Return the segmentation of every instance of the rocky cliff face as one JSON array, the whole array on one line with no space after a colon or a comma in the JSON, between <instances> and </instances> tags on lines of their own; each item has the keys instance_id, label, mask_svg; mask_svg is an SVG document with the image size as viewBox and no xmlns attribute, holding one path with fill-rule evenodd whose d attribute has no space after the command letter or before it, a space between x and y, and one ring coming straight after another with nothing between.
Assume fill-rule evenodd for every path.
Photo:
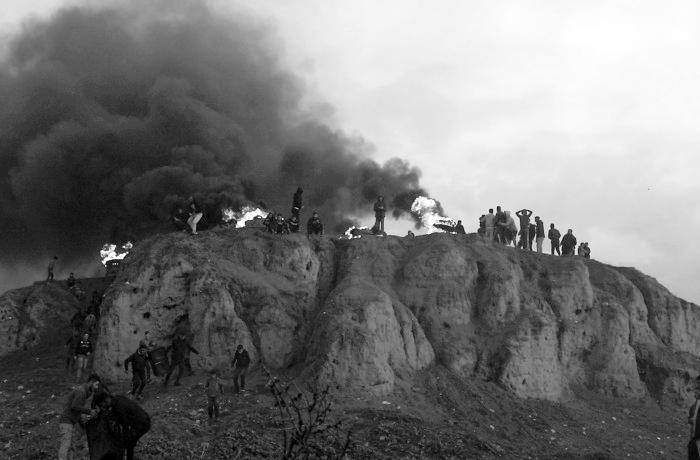
<instances>
[{"instance_id":1,"label":"rocky cliff face","mask_svg":"<svg viewBox=\"0 0 700 460\"><path fill-rule=\"evenodd\" d=\"M415 372L439 364L465 379L480 378L496 382L520 396L556 400L566 399L581 386L617 396L682 400L689 380L700 372L700 308L675 297L654 280L630 268L617 268L577 257L563 258L524 252L486 242L472 235L433 234L412 239L393 237L365 237L355 240L307 239L304 235L273 236L254 229L222 229L191 236L180 234L159 235L137 245L123 264L123 271L105 294L95 359L96 370L113 379L126 378L120 365L146 334L159 345L167 345L177 330L189 333L201 355L192 355L193 367L203 369L215 366L228 367L237 343L245 345L253 359L273 368L296 367L300 372L343 388L385 393L404 381L408 382Z\"/></svg>"}]
</instances>

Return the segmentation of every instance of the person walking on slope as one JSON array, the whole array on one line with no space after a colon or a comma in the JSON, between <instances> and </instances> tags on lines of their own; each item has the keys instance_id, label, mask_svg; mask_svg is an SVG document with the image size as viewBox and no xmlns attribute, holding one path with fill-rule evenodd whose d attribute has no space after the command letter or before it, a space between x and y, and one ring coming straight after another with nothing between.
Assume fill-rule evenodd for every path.
<instances>
[{"instance_id":1,"label":"person walking on slope","mask_svg":"<svg viewBox=\"0 0 700 460\"><path fill-rule=\"evenodd\" d=\"M150 381L151 368L147 349L145 346L139 346L139 349L125 360L124 363L125 373L128 373L128 369L130 362L132 367L132 389L130 393L131 396L137 399L141 399L143 390L147 382Z\"/></svg>"},{"instance_id":2,"label":"person walking on slope","mask_svg":"<svg viewBox=\"0 0 700 460\"><path fill-rule=\"evenodd\" d=\"M291 210L292 216L296 217L298 221L300 216L300 212L302 208L302 196L303 190L299 186L293 197L292 209Z\"/></svg>"},{"instance_id":3,"label":"person walking on slope","mask_svg":"<svg viewBox=\"0 0 700 460\"><path fill-rule=\"evenodd\" d=\"M205 384L205 388L208 400L207 410L209 419L209 423L211 423L213 419L218 421L219 413L219 405L217 400L223 393L223 385L218 375L218 373L215 369L210 371L210 375Z\"/></svg>"},{"instance_id":4,"label":"person walking on slope","mask_svg":"<svg viewBox=\"0 0 700 460\"><path fill-rule=\"evenodd\" d=\"M241 391L245 391L245 377L248 371L248 368L250 364L250 357L246 349L245 350L241 344L239 344L233 358L232 365L234 369L233 377L234 381L234 391L237 395Z\"/></svg>"},{"instance_id":5,"label":"person walking on slope","mask_svg":"<svg viewBox=\"0 0 700 460\"><path fill-rule=\"evenodd\" d=\"M88 333L84 333L74 352L74 357L76 365L77 371L77 380L79 384L82 379L83 373L87 368L89 358L93 350L92 343L90 340Z\"/></svg>"},{"instance_id":6,"label":"person walking on slope","mask_svg":"<svg viewBox=\"0 0 700 460\"><path fill-rule=\"evenodd\" d=\"M530 210L526 209L521 210L516 212L516 216L519 218L520 226L520 233L521 237L518 243L518 246L525 250L528 246L529 239L529 234L530 216L534 213Z\"/></svg>"},{"instance_id":7,"label":"person walking on slope","mask_svg":"<svg viewBox=\"0 0 700 460\"><path fill-rule=\"evenodd\" d=\"M375 226L379 232L384 232L384 221L386 209L383 196L378 196L377 200L374 204L373 208L375 213Z\"/></svg>"},{"instance_id":8,"label":"person walking on slope","mask_svg":"<svg viewBox=\"0 0 700 460\"><path fill-rule=\"evenodd\" d=\"M100 378L95 374L91 374L86 383L73 388L66 401L66 403L59 419L60 441L60 445L58 455L58 460L67 460L73 444L74 435L80 436L83 432L81 427L81 423L97 416L98 411L89 409L86 404L89 397L93 395L99 388L100 384ZM75 458L81 458L76 455Z\"/></svg>"},{"instance_id":9,"label":"person walking on slope","mask_svg":"<svg viewBox=\"0 0 700 460\"><path fill-rule=\"evenodd\" d=\"M55 255L49 263L47 269L48 274L47 279L47 281L52 281L54 278L54 271L56 262L58 259L57 255L56 257Z\"/></svg>"},{"instance_id":10,"label":"person walking on slope","mask_svg":"<svg viewBox=\"0 0 700 460\"><path fill-rule=\"evenodd\" d=\"M166 352L172 350L170 367L163 383L164 386L167 386L171 375L177 366L178 371L174 385L179 387L180 383L180 380L184 371L186 354L188 350L196 354L200 354L197 350L191 346L187 339L185 334L181 333L175 338L170 346L166 350Z\"/></svg>"},{"instance_id":11,"label":"person walking on slope","mask_svg":"<svg viewBox=\"0 0 700 460\"><path fill-rule=\"evenodd\" d=\"M577 240L573 234L572 229L568 229L567 234L563 237L561 241L561 245L562 251L564 256L574 256L574 249L576 248Z\"/></svg>"},{"instance_id":12,"label":"person walking on slope","mask_svg":"<svg viewBox=\"0 0 700 460\"><path fill-rule=\"evenodd\" d=\"M197 203L193 197L190 197L190 216L187 221L187 223L190 227L192 235L197 235L197 225L203 216L203 212L201 206Z\"/></svg>"},{"instance_id":13,"label":"person walking on slope","mask_svg":"<svg viewBox=\"0 0 700 460\"><path fill-rule=\"evenodd\" d=\"M538 253L542 253L542 245L545 237L544 226L543 222L538 215L535 217L536 227L535 233L536 237L536 248Z\"/></svg>"}]
</instances>

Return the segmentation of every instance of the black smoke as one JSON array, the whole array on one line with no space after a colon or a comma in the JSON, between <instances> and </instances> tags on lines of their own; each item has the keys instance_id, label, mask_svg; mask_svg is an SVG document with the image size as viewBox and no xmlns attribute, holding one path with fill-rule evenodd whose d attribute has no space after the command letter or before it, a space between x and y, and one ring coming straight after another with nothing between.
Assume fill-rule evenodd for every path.
<instances>
[{"instance_id":1,"label":"black smoke","mask_svg":"<svg viewBox=\"0 0 700 460\"><path fill-rule=\"evenodd\" d=\"M399 158L381 165L370 159L371 148L364 140L348 136L303 108L304 84L282 66L274 31L247 16L223 17L200 1L134 1L106 7L75 7L59 11L48 20L29 23L10 41L7 54L0 64L0 225L3 229L0 250L3 264L42 258L55 253L77 260L97 251L105 241L136 240L166 228L172 210L193 195L204 204L208 225L219 221L221 208L262 202L288 216L293 193L299 185L304 189L305 218L316 208L329 228L347 223L347 216L370 212L377 195L385 195L396 216L409 211L411 198L423 193L419 183L420 171Z\"/></svg>"}]
</instances>

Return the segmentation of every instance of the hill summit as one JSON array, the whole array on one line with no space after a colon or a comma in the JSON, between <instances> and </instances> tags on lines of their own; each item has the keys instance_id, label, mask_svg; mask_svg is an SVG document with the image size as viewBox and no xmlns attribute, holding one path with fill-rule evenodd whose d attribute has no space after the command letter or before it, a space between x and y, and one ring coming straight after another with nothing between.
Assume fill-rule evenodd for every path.
<instances>
[{"instance_id":1,"label":"hill summit","mask_svg":"<svg viewBox=\"0 0 700 460\"><path fill-rule=\"evenodd\" d=\"M700 307L677 298L653 279L631 268L620 268L577 257L556 257L499 246L473 235L434 234L416 237L367 237L351 240L309 239L303 235L278 236L249 228L216 230L193 236L177 233L155 236L136 245L104 298L94 369L113 380L125 379L121 364L146 335L158 345L167 345L177 331L189 334L200 354L192 357L194 368L228 367L239 342L251 352L252 359L274 369L294 368L297 374L327 382L337 388L385 394L430 366L442 366L464 379L479 378L497 383L520 397L565 401L578 386L621 398L648 396L679 402L688 397L686 387L700 369Z\"/></svg>"}]
</instances>

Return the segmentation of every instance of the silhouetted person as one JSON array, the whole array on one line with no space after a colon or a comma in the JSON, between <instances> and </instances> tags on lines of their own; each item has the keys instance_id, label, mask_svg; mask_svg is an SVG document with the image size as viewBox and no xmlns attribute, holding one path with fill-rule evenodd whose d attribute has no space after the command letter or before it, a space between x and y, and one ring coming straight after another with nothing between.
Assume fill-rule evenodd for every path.
<instances>
[{"instance_id":1,"label":"silhouetted person","mask_svg":"<svg viewBox=\"0 0 700 460\"><path fill-rule=\"evenodd\" d=\"M54 279L54 271L56 262L58 259L57 255L56 257L55 255L49 263L47 269L48 274L47 279L47 281L50 281Z\"/></svg>"},{"instance_id":2,"label":"silhouetted person","mask_svg":"<svg viewBox=\"0 0 700 460\"><path fill-rule=\"evenodd\" d=\"M488 240L493 240L495 236L494 233L495 222L496 218L493 212L493 209L489 209L488 214L484 215L485 233L484 237Z\"/></svg>"},{"instance_id":3,"label":"silhouetted person","mask_svg":"<svg viewBox=\"0 0 700 460\"><path fill-rule=\"evenodd\" d=\"M132 370L132 389L130 394L137 399L141 399L144 387L150 379L151 368L147 348L144 346L139 346L138 350L127 358L124 362L125 373L128 373L129 364L131 364Z\"/></svg>"},{"instance_id":4,"label":"silhouetted person","mask_svg":"<svg viewBox=\"0 0 700 460\"><path fill-rule=\"evenodd\" d=\"M182 231L186 231L189 227L188 220L189 216L182 207L178 207L172 215L171 220L176 229Z\"/></svg>"},{"instance_id":5,"label":"silhouetted person","mask_svg":"<svg viewBox=\"0 0 700 460\"><path fill-rule=\"evenodd\" d=\"M535 238L536 232L536 226L534 223L530 223L529 226L528 238L529 237L528 243L528 247L531 252L533 249L533 242Z\"/></svg>"},{"instance_id":6,"label":"silhouetted person","mask_svg":"<svg viewBox=\"0 0 700 460\"><path fill-rule=\"evenodd\" d=\"M578 247L577 250L577 255L583 257L585 253L584 243L582 242L581 242Z\"/></svg>"},{"instance_id":7,"label":"silhouetted person","mask_svg":"<svg viewBox=\"0 0 700 460\"><path fill-rule=\"evenodd\" d=\"M540 217L536 215L535 220L536 227L535 231L536 243L536 248L538 253L542 253L542 248L543 242L545 238L544 224Z\"/></svg>"},{"instance_id":8,"label":"silhouetted person","mask_svg":"<svg viewBox=\"0 0 700 460\"><path fill-rule=\"evenodd\" d=\"M263 224L269 233L274 233L276 221L275 213L274 212L270 212L266 217L263 222Z\"/></svg>"},{"instance_id":9,"label":"silhouetted person","mask_svg":"<svg viewBox=\"0 0 700 460\"><path fill-rule=\"evenodd\" d=\"M560 250L560 239L561 235L559 231L555 227L556 224L552 223L548 232L548 238L550 239L551 249L551 253L553 256L556 250L557 255L561 255Z\"/></svg>"},{"instance_id":10,"label":"silhouetted person","mask_svg":"<svg viewBox=\"0 0 700 460\"><path fill-rule=\"evenodd\" d=\"M385 202L383 196L378 196L377 200L374 204L373 208L375 213L375 225L380 232L384 232L384 220L386 212Z\"/></svg>"},{"instance_id":11,"label":"silhouetted person","mask_svg":"<svg viewBox=\"0 0 700 460\"><path fill-rule=\"evenodd\" d=\"M234 389L235 393L239 393L239 390L245 390L245 377L248 371L248 368L250 364L250 357L248 353L241 344L239 344L233 358L232 365L234 369L233 375L234 383Z\"/></svg>"},{"instance_id":12,"label":"silhouetted person","mask_svg":"<svg viewBox=\"0 0 700 460\"><path fill-rule=\"evenodd\" d=\"M516 245L517 228L514 219L510 215L510 211L505 211L504 214L505 219L503 222L499 222L499 227L501 227L501 236L503 244L507 245L512 242L515 247Z\"/></svg>"},{"instance_id":13,"label":"silhouetted person","mask_svg":"<svg viewBox=\"0 0 700 460\"><path fill-rule=\"evenodd\" d=\"M572 229L568 229L567 234L562 238L561 242L561 246L564 257L570 255L573 256L574 254L574 249L576 248L577 240L573 234Z\"/></svg>"},{"instance_id":14,"label":"silhouetted person","mask_svg":"<svg viewBox=\"0 0 700 460\"><path fill-rule=\"evenodd\" d=\"M460 220L459 219L455 227L455 232L458 234L466 234L466 232L462 224L462 221Z\"/></svg>"},{"instance_id":15,"label":"silhouetted person","mask_svg":"<svg viewBox=\"0 0 700 460\"><path fill-rule=\"evenodd\" d=\"M164 386L167 386L171 375L177 366L178 371L174 385L179 386L180 382L185 366L186 355L188 350L196 354L200 353L192 347L187 339L185 334L181 334L175 338L170 346L165 351L172 351L171 356L171 360L169 369L163 382Z\"/></svg>"},{"instance_id":16,"label":"silhouetted person","mask_svg":"<svg viewBox=\"0 0 700 460\"><path fill-rule=\"evenodd\" d=\"M272 233L281 234L287 234L289 233L286 222L281 213L278 213L275 218L274 228L274 232Z\"/></svg>"},{"instance_id":17,"label":"silhouetted person","mask_svg":"<svg viewBox=\"0 0 700 460\"><path fill-rule=\"evenodd\" d=\"M296 217L298 221L300 216L300 212L303 207L302 202L302 197L303 191L300 186L293 195L292 212L292 216Z\"/></svg>"},{"instance_id":18,"label":"silhouetted person","mask_svg":"<svg viewBox=\"0 0 700 460\"><path fill-rule=\"evenodd\" d=\"M481 215L479 218L479 224L477 232L477 236L478 235L482 237L485 237L486 232L485 215Z\"/></svg>"},{"instance_id":19,"label":"silhouetted person","mask_svg":"<svg viewBox=\"0 0 700 460\"><path fill-rule=\"evenodd\" d=\"M406 237L407 235L407 237L412 239L415 238L415 233L410 230L408 230Z\"/></svg>"},{"instance_id":20,"label":"silhouetted person","mask_svg":"<svg viewBox=\"0 0 700 460\"><path fill-rule=\"evenodd\" d=\"M307 221L307 235L323 235L323 225L320 219L318 212L314 211L311 218Z\"/></svg>"},{"instance_id":21,"label":"silhouetted person","mask_svg":"<svg viewBox=\"0 0 700 460\"><path fill-rule=\"evenodd\" d=\"M136 402L131 400L127 397L119 395L112 395L107 392L99 392L93 399L93 406L99 409L99 415L88 422L86 428L90 450L91 459L115 458L122 460L125 453L127 460L133 460L135 448L140 438L150 430L151 422L149 414Z\"/></svg>"},{"instance_id":22,"label":"silhouetted person","mask_svg":"<svg viewBox=\"0 0 700 460\"><path fill-rule=\"evenodd\" d=\"M69 289L76 285L76 280L73 272L71 272L68 277L66 282Z\"/></svg>"},{"instance_id":23,"label":"silhouetted person","mask_svg":"<svg viewBox=\"0 0 700 460\"><path fill-rule=\"evenodd\" d=\"M590 257L591 251L587 241L583 243L584 247L584 255L583 253L584 258L586 258L590 259Z\"/></svg>"},{"instance_id":24,"label":"silhouetted person","mask_svg":"<svg viewBox=\"0 0 700 460\"><path fill-rule=\"evenodd\" d=\"M516 216L519 218L520 228L520 233L521 237L518 246L524 249L528 248L529 236L530 220L530 216L534 213L530 210L526 209L521 210L516 212Z\"/></svg>"},{"instance_id":25,"label":"silhouetted person","mask_svg":"<svg viewBox=\"0 0 700 460\"><path fill-rule=\"evenodd\" d=\"M67 349L66 364L66 370L71 370L74 368L75 360L75 351L79 344L81 339L81 335L78 330L74 328L73 333L67 341L65 345Z\"/></svg>"},{"instance_id":26,"label":"silhouetted person","mask_svg":"<svg viewBox=\"0 0 700 460\"><path fill-rule=\"evenodd\" d=\"M495 238L499 243L505 244L505 228L503 224L505 224L507 220L506 214L501 210L501 206L497 206L497 210L495 216L495 224L494 228L495 232Z\"/></svg>"}]
</instances>

